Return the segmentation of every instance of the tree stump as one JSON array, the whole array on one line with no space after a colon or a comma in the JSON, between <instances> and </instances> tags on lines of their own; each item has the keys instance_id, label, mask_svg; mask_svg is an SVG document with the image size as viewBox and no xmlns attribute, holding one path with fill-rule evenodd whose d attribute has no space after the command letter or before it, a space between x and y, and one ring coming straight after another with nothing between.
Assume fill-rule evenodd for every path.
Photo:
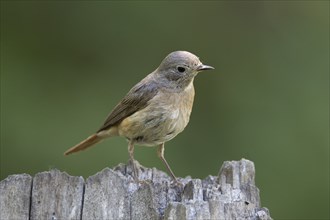
<instances>
[{"instance_id":1,"label":"tree stump","mask_svg":"<svg viewBox=\"0 0 330 220\"><path fill-rule=\"evenodd\" d=\"M255 170L253 162L243 159L239 161L225 161L220 170L218 176L209 176L203 180L188 178L178 178L178 183L173 182L167 174L154 168L139 167L139 182L135 182L132 176L132 164L120 164L113 169L107 168L85 180L81 177L74 177L56 169L36 174L33 178L26 174L12 175L0 182L0 220L19 219L84 219L88 220L93 219L198 219L238 219L267 220L271 219L268 209L260 206L259 190L255 185Z\"/></svg>"}]
</instances>

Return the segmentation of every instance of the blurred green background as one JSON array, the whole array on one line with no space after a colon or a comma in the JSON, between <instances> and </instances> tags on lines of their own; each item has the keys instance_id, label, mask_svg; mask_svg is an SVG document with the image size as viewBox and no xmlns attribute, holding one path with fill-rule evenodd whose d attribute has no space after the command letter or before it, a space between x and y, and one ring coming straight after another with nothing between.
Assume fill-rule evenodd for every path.
<instances>
[{"instance_id":1,"label":"blurred green background","mask_svg":"<svg viewBox=\"0 0 330 220\"><path fill-rule=\"evenodd\" d=\"M196 54L206 64L214 66L216 70L199 74L195 81L196 96L190 124L182 134L166 144L166 157L177 176L190 175L195 178L203 178L210 174L216 175L223 161L246 158L256 162L256 184L260 188L262 204L270 209L271 216L276 219L329 219L329 8L329 1L237 1L125 2L87 1L55 2L13 2L1 1L1 180L10 174L25 173L34 174L54 167L73 175L90 176L108 166L112 167L128 160L127 143L123 138L110 139L87 151L67 157L63 157L63 152L97 130L109 112L134 84L156 68L167 54L176 50L187 50ZM135 156L143 165L166 170L156 155L156 148L137 147Z\"/></svg>"}]
</instances>

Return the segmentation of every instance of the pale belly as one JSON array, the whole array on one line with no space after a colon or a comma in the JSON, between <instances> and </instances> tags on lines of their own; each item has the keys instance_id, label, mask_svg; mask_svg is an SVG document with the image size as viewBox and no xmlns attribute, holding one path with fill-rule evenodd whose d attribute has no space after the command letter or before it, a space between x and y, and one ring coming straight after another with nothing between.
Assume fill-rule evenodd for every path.
<instances>
[{"instance_id":1,"label":"pale belly","mask_svg":"<svg viewBox=\"0 0 330 220\"><path fill-rule=\"evenodd\" d=\"M118 127L118 131L119 135L127 138L127 139L135 144L149 146L153 146L161 144L170 140L183 131L187 124L188 124L193 102L194 93L188 95L182 94L179 98L175 95L169 96L164 99L161 95L159 97L155 97L149 106L137 112L123 120Z\"/></svg>"}]
</instances>

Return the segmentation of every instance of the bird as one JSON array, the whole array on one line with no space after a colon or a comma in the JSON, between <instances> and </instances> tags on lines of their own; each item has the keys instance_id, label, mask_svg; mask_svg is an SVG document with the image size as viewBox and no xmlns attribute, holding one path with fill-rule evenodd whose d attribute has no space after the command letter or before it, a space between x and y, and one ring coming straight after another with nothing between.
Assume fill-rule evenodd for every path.
<instances>
[{"instance_id":1,"label":"bird","mask_svg":"<svg viewBox=\"0 0 330 220\"><path fill-rule=\"evenodd\" d=\"M133 178L138 181L138 173L137 166L134 159L134 145L153 146L157 146L157 154L164 164L174 181L178 181L164 156L165 144L184 130L189 121L192 110L195 93L193 82L195 77L199 72L207 70L213 70L214 67L203 64L196 55L186 51L174 51L167 55L156 69L131 88L121 101L116 105L107 117L103 125L93 134L86 139L69 149L63 155L67 155L84 150L94 145L107 138L118 136L125 137L128 141L128 147L129 159L133 165Z\"/></svg>"}]
</instances>

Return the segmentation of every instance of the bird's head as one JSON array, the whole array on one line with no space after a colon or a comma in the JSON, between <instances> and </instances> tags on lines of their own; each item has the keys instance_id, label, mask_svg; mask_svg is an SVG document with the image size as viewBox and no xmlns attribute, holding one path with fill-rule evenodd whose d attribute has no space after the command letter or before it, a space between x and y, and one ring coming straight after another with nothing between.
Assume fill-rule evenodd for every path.
<instances>
[{"instance_id":1,"label":"bird's head","mask_svg":"<svg viewBox=\"0 0 330 220\"><path fill-rule=\"evenodd\" d=\"M175 51L166 56L159 66L156 71L157 75L168 80L172 84L174 84L181 88L187 86L193 79L197 74L199 72L206 70L211 70L215 68L203 64L196 55L186 51Z\"/></svg>"}]
</instances>

